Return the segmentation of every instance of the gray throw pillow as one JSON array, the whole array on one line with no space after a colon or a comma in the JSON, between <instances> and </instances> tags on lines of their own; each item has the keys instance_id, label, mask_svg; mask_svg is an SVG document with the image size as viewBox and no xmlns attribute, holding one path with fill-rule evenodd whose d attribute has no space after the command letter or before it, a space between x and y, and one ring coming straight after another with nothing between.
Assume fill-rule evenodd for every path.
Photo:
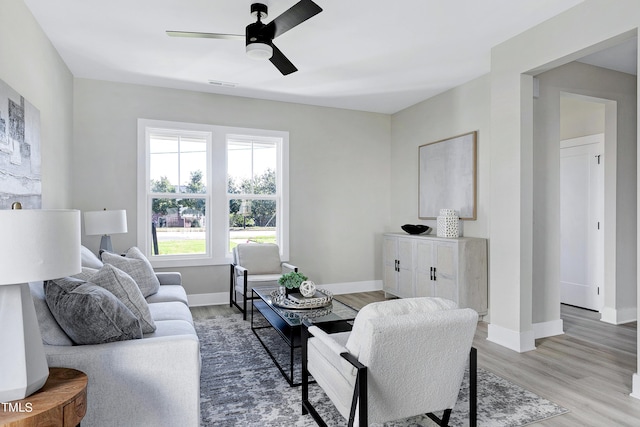
<instances>
[{"instance_id":1,"label":"gray throw pillow","mask_svg":"<svg viewBox=\"0 0 640 427\"><path fill-rule=\"evenodd\" d=\"M152 317L147 303L133 278L123 271L109 264L105 264L102 268L86 280L108 290L127 306L131 311L140 321L143 333L151 333L156 330L156 326Z\"/></svg>"},{"instance_id":2,"label":"gray throw pillow","mask_svg":"<svg viewBox=\"0 0 640 427\"><path fill-rule=\"evenodd\" d=\"M145 298L158 292L160 285L158 279L153 270L153 268L148 260L137 247L132 247L122 256L108 252L102 252L101 256L102 260L105 264L110 264L130 275L134 279Z\"/></svg>"},{"instance_id":3,"label":"gray throw pillow","mask_svg":"<svg viewBox=\"0 0 640 427\"><path fill-rule=\"evenodd\" d=\"M49 308L58 323L75 344L96 344L142 338L142 332L139 320L120 300L107 290L97 285L74 278L69 277L45 282L45 297Z\"/></svg>"},{"instance_id":4,"label":"gray throw pillow","mask_svg":"<svg viewBox=\"0 0 640 427\"><path fill-rule=\"evenodd\" d=\"M72 276L71 277L79 279L83 281L92 281L90 280L99 270L100 269L85 267L83 266L81 272ZM103 267L98 267L101 268Z\"/></svg>"},{"instance_id":5,"label":"gray throw pillow","mask_svg":"<svg viewBox=\"0 0 640 427\"><path fill-rule=\"evenodd\" d=\"M43 343L49 345L71 346L73 343L54 318L46 302L43 281L29 283L30 290L36 313Z\"/></svg>"}]
</instances>

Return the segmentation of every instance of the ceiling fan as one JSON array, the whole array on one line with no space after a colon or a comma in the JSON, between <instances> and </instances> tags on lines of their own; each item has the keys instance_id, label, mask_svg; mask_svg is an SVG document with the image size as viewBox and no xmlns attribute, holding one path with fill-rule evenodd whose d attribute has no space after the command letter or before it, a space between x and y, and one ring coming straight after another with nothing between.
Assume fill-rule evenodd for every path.
<instances>
[{"instance_id":1,"label":"ceiling fan","mask_svg":"<svg viewBox=\"0 0 640 427\"><path fill-rule=\"evenodd\" d=\"M245 35L176 31L165 31L169 36L178 37L211 38L220 39L236 39L245 40L246 46L246 52L248 56L257 59L268 59L285 76L298 70L289 60L273 43L273 39L321 12L321 8L311 0L302 0L297 3L267 24L263 23L262 19L267 17L267 5L260 3L251 4L251 14L257 19L255 23L249 24L246 28Z\"/></svg>"}]
</instances>

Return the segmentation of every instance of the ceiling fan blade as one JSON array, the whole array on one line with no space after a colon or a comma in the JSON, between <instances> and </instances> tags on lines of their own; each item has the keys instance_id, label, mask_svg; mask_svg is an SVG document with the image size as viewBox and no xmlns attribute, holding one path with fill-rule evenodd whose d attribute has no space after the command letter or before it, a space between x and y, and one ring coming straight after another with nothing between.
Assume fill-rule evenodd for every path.
<instances>
[{"instance_id":1,"label":"ceiling fan blade","mask_svg":"<svg viewBox=\"0 0 640 427\"><path fill-rule=\"evenodd\" d=\"M287 75L297 71L298 70L280 50L276 46L272 44L273 51L273 55L270 59L271 63L284 75Z\"/></svg>"},{"instance_id":2,"label":"ceiling fan blade","mask_svg":"<svg viewBox=\"0 0 640 427\"><path fill-rule=\"evenodd\" d=\"M245 35L228 34L210 33L195 32L179 31L166 31L166 34L172 37L180 37L203 38L225 39L240 40L245 40Z\"/></svg>"},{"instance_id":3,"label":"ceiling fan blade","mask_svg":"<svg viewBox=\"0 0 640 427\"><path fill-rule=\"evenodd\" d=\"M265 34L273 35L272 38L275 38L305 21L321 12L323 9L311 0L302 0L297 3L267 24L265 26L263 30Z\"/></svg>"}]
</instances>

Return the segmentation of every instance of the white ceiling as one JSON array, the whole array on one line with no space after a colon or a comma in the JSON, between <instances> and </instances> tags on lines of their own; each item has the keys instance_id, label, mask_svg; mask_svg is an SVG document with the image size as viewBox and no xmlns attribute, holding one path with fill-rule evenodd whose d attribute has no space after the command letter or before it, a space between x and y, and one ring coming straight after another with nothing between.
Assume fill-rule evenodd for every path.
<instances>
[{"instance_id":1,"label":"white ceiling","mask_svg":"<svg viewBox=\"0 0 640 427\"><path fill-rule=\"evenodd\" d=\"M245 56L243 41L168 37L164 31L172 30L243 34L245 26L255 20L249 14L250 0L24 0L27 5L75 77L122 82L385 113L393 113L489 72L490 48L581 2L574 0L314 0L325 10L317 15L273 41L298 68L298 72L283 77L269 61L258 62ZM268 0L269 20L291 7L298 0ZM236 87L222 87L209 84L209 80L234 83Z\"/></svg>"}]
</instances>

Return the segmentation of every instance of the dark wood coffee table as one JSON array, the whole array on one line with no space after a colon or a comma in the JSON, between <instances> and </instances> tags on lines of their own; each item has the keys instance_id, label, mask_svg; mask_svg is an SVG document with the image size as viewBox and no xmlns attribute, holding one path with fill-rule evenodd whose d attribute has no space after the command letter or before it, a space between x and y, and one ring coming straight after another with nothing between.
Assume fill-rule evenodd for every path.
<instances>
[{"instance_id":1,"label":"dark wood coffee table","mask_svg":"<svg viewBox=\"0 0 640 427\"><path fill-rule=\"evenodd\" d=\"M358 311L334 299L333 299L330 306L316 309L299 309L295 310L279 307L273 304L271 297L271 292L276 291L277 287L259 287L252 290L254 297L251 314L251 329L291 387L301 385L301 362L296 364L294 354L301 346L301 327L303 319L308 318L317 326L329 333L349 331ZM278 358L288 357L288 372ZM300 382L295 382L294 373L300 369ZM285 351L278 352L278 345L282 346L283 342Z\"/></svg>"}]
</instances>

